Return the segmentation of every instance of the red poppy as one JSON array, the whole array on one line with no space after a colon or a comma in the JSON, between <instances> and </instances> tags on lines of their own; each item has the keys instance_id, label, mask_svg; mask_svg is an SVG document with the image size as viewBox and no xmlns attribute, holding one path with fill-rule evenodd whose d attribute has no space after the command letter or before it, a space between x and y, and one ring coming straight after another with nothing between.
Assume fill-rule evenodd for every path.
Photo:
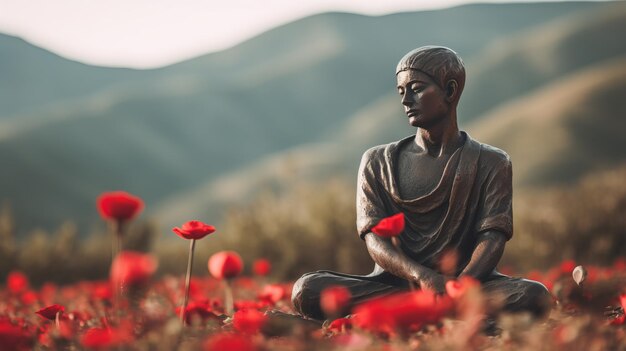
<instances>
[{"instance_id":1,"label":"red poppy","mask_svg":"<svg viewBox=\"0 0 626 351\"><path fill-rule=\"evenodd\" d=\"M110 277L112 283L116 286L136 286L145 284L157 269L158 263L156 259L150 255L132 251L123 251L115 258L111 266Z\"/></svg>"},{"instance_id":2,"label":"red poppy","mask_svg":"<svg viewBox=\"0 0 626 351\"><path fill-rule=\"evenodd\" d=\"M29 281L26 275L19 271L13 271L8 274L7 280L7 286L10 292L14 294L18 294L28 289L29 285Z\"/></svg>"},{"instance_id":3,"label":"red poppy","mask_svg":"<svg viewBox=\"0 0 626 351\"><path fill-rule=\"evenodd\" d=\"M256 275L260 276L264 276L268 275L271 271L271 264L269 260L265 259L259 259L253 262L253 271Z\"/></svg>"},{"instance_id":4,"label":"red poppy","mask_svg":"<svg viewBox=\"0 0 626 351\"><path fill-rule=\"evenodd\" d=\"M284 287L278 284L271 284L263 287L262 291L258 295L258 300L266 301L271 304L275 304L286 297L286 292Z\"/></svg>"},{"instance_id":5,"label":"red poppy","mask_svg":"<svg viewBox=\"0 0 626 351\"><path fill-rule=\"evenodd\" d=\"M405 218L403 213L399 213L383 219L375 226L370 230L374 233L382 237L391 238L400 235L404 229L405 225Z\"/></svg>"},{"instance_id":6,"label":"red poppy","mask_svg":"<svg viewBox=\"0 0 626 351\"><path fill-rule=\"evenodd\" d=\"M219 334L216 334L207 339L204 345L204 351L220 351L224 350L233 351L256 351L257 348L250 338L246 336L242 335L233 334L227 333L223 333Z\"/></svg>"},{"instance_id":7,"label":"red poppy","mask_svg":"<svg viewBox=\"0 0 626 351\"><path fill-rule=\"evenodd\" d=\"M25 305L30 305L35 304L38 300L39 299L38 294L31 290L26 290L20 297L21 302Z\"/></svg>"},{"instance_id":8,"label":"red poppy","mask_svg":"<svg viewBox=\"0 0 626 351\"><path fill-rule=\"evenodd\" d=\"M185 310L185 323L190 324L193 319L197 318L203 321L210 319L219 319L219 317L214 313L210 303L208 300L198 302L190 302L187 306ZM176 313L179 314L182 307L176 307Z\"/></svg>"},{"instance_id":9,"label":"red poppy","mask_svg":"<svg viewBox=\"0 0 626 351\"><path fill-rule=\"evenodd\" d=\"M624 325L624 324L626 321L626 315L623 314L613 319L609 322L610 325L614 325L619 326Z\"/></svg>"},{"instance_id":10,"label":"red poppy","mask_svg":"<svg viewBox=\"0 0 626 351\"><path fill-rule=\"evenodd\" d=\"M356 307L354 313L354 323L361 328L377 332L392 333L396 330L405 331L411 331L419 329L425 324L430 324L437 323L452 310L453 306L452 300L446 296L439 296L430 291L422 290L394 294L370 300L363 303Z\"/></svg>"},{"instance_id":11,"label":"red poppy","mask_svg":"<svg viewBox=\"0 0 626 351\"><path fill-rule=\"evenodd\" d=\"M234 302L234 306L235 310L242 310L255 309L257 310L269 307L272 305L266 301L262 300L263 301L251 300L238 300Z\"/></svg>"},{"instance_id":12,"label":"red poppy","mask_svg":"<svg viewBox=\"0 0 626 351\"><path fill-rule=\"evenodd\" d=\"M352 327L352 323L351 319L347 318L340 318L335 320L334 320L328 325L327 329L332 332L335 333L339 333L344 332L351 329Z\"/></svg>"},{"instance_id":13,"label":"red poppy","mask_svg":"<svg viewBox=\"0 0 626 351\"><path fill-rule=\"evenodd\" d=\"M348 307L350 303L352 297L350 291L346 287L340 286L333 286L325 289L321 292L320 299L320 305L323 312L328 316L337 316L348 313Z\"/></svg>"},{"instance_id":14,"label":"red poppy","mask_svg":"<svg viewBox=\"0 0 626 351\"><path fill-rule=\"evenodd\" d=\"M576 263L572 260L564 260L560 265L559 269L561 274L564 275L570 275L576 266Z\"/></svg>"},{"instance_id":15,"label":"red poppy","mask_svg":"<svg viewBox=\"0 0 626 351\"><path fill-rule=\"evenodd\" d=\"M249 334L255 334L259 332L267 320L267 316L266 316L261 312L255 309L243 309L245 310L240 310L234 313L233 318L233 326L237 331Z\"/></svg>"},{"instance_id":16,"label":"red poppy","mask_svg":"<svg viewBox=\"0 0 626 351\"><path fill-rule=\"evenodd\" d=\"M620 272L626 270L626 259L622 257L620 257L616 259L613 264L613 267L615 271Z\"/></svg>"},{"instance_id":17,"label":"red poppy","mask_svg":"<svg viewBox=\"0 0 626 351\"><path fill-rule=\"evenodd\" d=\"M115 191L103 193L97 198L97 207L100 214L105 220L125 221L133 218L140 213L144 206L143 201L138 197L123 191Z\"/></svg>"},{"instance_id":18,"label":"red poppy","mask_svg":"<svg viewBox=\"0 0 626 351\"><path fill-rule=\"evenodd\" d=\"M36 313L44 318L51 320L55 320L56 318L57 313L61 313L65 311L65 307L57 304L53 305L49 306L39 310Z\"/></svg>"},{"instance_id":19,"label":"red poppy","mask_svg":"<svg viewBox=\"0 0 626 351\"><path fill-rule=\"evenodd\" d=\"M83 335L80 340L80 342L83 347L95 349L105 349L115 345L116 341L113 333L110 329L106 328L89 328Z\"/></svg>"},{"instance_id":20,"label":"red poppy","mask_svg":"<svg viewBox=\"0 0 626 351\"><path fill-rule=\"evenodd\" d=\"M185 239L201 239L206 236L212 233L216 230L214 226L206 224L200 221L193 220L187 222L183 224L181 228L176 227L172 229L174 233L181 237Z\"/></svg>"},{"instance_id":21,"label":"red poppy","mask_svg":"<svg viewBox=\"0 0 626 351\"><path fill-rule=\"evenodd\" d=\"M101 300L109 300L113 297L113 292L110 285L106 282L101 282L94 284L94 285L90 291L93 298Z\"/></svg>"},{"instance_id":22,"label":"red poppy","mask_svg":"<svg viewBox=\"0 0 626 351\"><path fill-rule=\"evenodd\" d=\"M447 281L445 287L447 293L451 298L456 299L460 298L465 295L467 291L475 288L480 287L480 282L470 276L463 276L459 278L460 279Z\"/></svg>"},{"instance_id":23,"label":"red poppy","mask_svg":"<svg viewBox=\"0 0 626 351\"><path fill-rule=\"evenodd\" d=\"M221 251L211 256L208 262L208 269L212 276L218 279L227 279L234 278L242 272L243 268L243 260L235 251Z\"/></svg>"},{"instance_id":24,"label":"red poppy","mask_svg":"<svg viewBox=\"0 0 626 351\"><path fill-rule=\"evenodd\" d=\"M0 320L0 349L5 350L29 350L34 340L24 329L14 325L7 321Z\"/></svg>"}]
</instances>

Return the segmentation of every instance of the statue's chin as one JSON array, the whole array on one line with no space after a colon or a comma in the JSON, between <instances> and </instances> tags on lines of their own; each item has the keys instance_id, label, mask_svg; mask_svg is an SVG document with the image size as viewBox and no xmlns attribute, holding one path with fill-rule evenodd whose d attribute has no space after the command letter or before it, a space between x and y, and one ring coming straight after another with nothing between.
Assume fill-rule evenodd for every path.
<instances>
[{"instance_id":1,"label":"statue's chin","mask_svg":"<svg viewBox=\"0 0 626 351\"><path fill-rule=\"evenodd\" d=\"M409 121L408 119L409 125L410 125L417 128L420 127L420 123L418 121L416 117L409 117Z\"/></svg>"}]
</instances>

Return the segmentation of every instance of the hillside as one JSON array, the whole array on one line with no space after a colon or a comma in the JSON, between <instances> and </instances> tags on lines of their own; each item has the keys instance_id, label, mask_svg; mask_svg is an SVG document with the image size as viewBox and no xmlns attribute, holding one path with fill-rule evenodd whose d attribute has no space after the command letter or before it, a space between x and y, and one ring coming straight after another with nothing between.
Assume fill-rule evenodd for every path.
<instances>
[{"instance_id":1,"label":"hillside","mask_svg":"<svg viewBox=\"0 0 626 351\"><path fill-rule=\"evenodd\" d=\"M128 82L146 76L147 72L128 69L96 67L69 60L41 48L36 47L25 41L16 37L0 34L0 121L15 115L29 111L38 111L41 119L45 118L45 107L53 106L63 101L74 101L82 99L110 87Z\"/></svg>"},{"instance_id":2,"label":"hillside","mask_svg":"<svg viewBox=\"0 0 626 351\"><path fill-rule=\"evenodd\" d=\"M626 108L623 98L626 88L626 64L623 56L582 66L579 70L564 76L496 107L489 113L471 123L461 123L461 127L479 140L499 147L510 153L514 163L514 187L542 186L569 183L594 172L612 167L626 161L626 144L620 133ZM263 188L285 188L296 179L318 181L332 177L344 177L353 182L361 153L369 147L401 138L411 133L413 129L407 127L396 94L392 92L370 103L318 141L269 156L247 166L164 201L157 209L158 217L166 223L175 223L175 219L185 213L201 216L205 213L219 213L228 205L242 201ZM547 33L542 35L535 31L516 37L522 42L529 42L533 36L545 37L570 19L543 26ZM595 22L589 20L581 22L581 27L571 27L570 36L560 33L559 37L568 42L571 37L580 35ZM563 45L558 41L544 41L545 47L536 47L541 53L555 45ZM597 23L605 23L602 10L596 18ZM506 59L498 65L507 66ZM514 66L516 60L511 61L508 66ZM605 30L612 31L610 24ZM510 60L515 55L506 55ZM523 75L518 80L523 81Z\"/></svg>"},{"instance_id":3,"label":"hillside","mask_svg":"<svg viewBox=\"0 0 626 351\"><path fill-rule=\"evenodd\" d=\"M472 135L478 139L508 151L514 163L514 184L521 186L542 186L573 182L596 171L613 168L626 160L626 140L623 136L623 131L626 126L626 99L626 56L619 58L574 74L547 86L527 96L522 97L496 109L469 128Z\"/></svg>"},{"instance_id":4,"label":"hillside","mask_svg":"<svg viewBox=\"0 0 626 351\"><path fill-rule=\"evenodd\" d=\"M466 93L462 100L461 119L466 122L483 115L492 108L561 77L597 63L626 54L626 46L622 35L626 32L626 2L613 3L590 13L582 13L566 16L536 28L531 28L506 39L496 41L487 47L480 59L473 61L465 89Z\"/></svg>"},{"instance_id":5,"label":"hillside","mask_svg":"<svg viewBox=\"0 0 626 351\"><path fill-rule=\"evenodd\" d=\"M623 117L626 112L626 56L568 76L529 95L505 104L466 128L473 138L506 150L511 156L514 166L514 187L518 191L525 187L560 185L574 182L585 176L590 177L594 172L608 170L626 162L626 140L622 135L626 122ZM291 181L302 180L318 182L335 177L346 178L353 182L361 153L371 145L384 143L376 133L379 125L400 123L397 115L388 113L393 99L383 99L367 110L380 113L360 114L344 127L346 138L340 141L312 144L272 156L192 190L165 201L155 212L162 222L170 224L185 214L199 216L208 211L214 212L247 199L261 189L289 189ZM399 133L397 136L394 140L405 136ZM357 134L363 138L354 138Z\"/></svg>"},{"instance_id":6,"label":"hillside","mask_svg":"<svg viewBox=\"0 0 626 351\"><path fill-rule=\"evenodd\" d=\"M229 197L229 189L255 189L255 182L265 176L249 172L263 165L265 159L273 159L282 153L303 152L308 160L316 160L306 145L337 141L336 135L341 135L341 152L331 149L317 153L319 162L328 162L327 154L336 153L337 158L351 150L358 154L375 140L386 141L383 137L403 130L392 123L381 125L371 111L379 111L390 118L401 118L398 113L383 107L395 105L388 91L393 85L393 69L398 58L409 49L420 45L436 43L452 47L465 57L470 68L483 57L486 48L509 37L516 40L518 34L567 15L608 7L614 4L576 2L551 4L473 5L441 10L372 17L340 13L323 14L303 19L272 30L231 49L160 69L140 72L141 77L130 75L128 80L98 84L88 75L78 75L94 87L56 99L52 106L42 102L4 119L0 125L0 159L5 166L0 176L0 199L8 199L14 208L21 231L38 226L53 228L64 219L77 219L82 228L96 221L97 215L93 209L94 198L103 190L124 189L142 196L150 209L197 192L198 188L219 189ZM318 168L321 175L334 174L336 170L354 168L350 162L334 162L342 168ZM372 140L350 132L366 127L371 132ZM204 209L203 216L218 217L221 213ZM237 174L252 185L243 185L231 177ZM212 191L205 199L209 204L218 196ZM45 69L58 69L53 64L36 63ZM58 91L63 91L66 81L58 80ZM517 96L528 92L520 84ZM59 74L71 76L74 72L59 70ZM369 116L369 128L360 120ZM228 189L222 186L224 180L233 185Z\"/></svg>"}]
</instances>

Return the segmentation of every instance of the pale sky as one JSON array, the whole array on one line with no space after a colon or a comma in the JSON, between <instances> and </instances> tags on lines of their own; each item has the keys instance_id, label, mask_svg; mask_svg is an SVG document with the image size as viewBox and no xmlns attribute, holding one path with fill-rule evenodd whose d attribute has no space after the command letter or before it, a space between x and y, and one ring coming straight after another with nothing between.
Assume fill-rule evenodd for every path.
<instances>
[{"instance_id":1,"label":"pale sky","mask_svg":"<svg viewBox=\"0 0 626 351\"><path fill-rule=\"evenodd\" d=\"M271 28L316 13L332 11L342 11L373 15L378 15L396 12L443 8L476 1L464 0L234 0L26 0L0 0L0 32L21 37L34 44L45 48L70 59L97 65L145 68L161 66L229 47ZM480 2L505 2L509 1L484 0Z\"/></svg>"}]
</instances>

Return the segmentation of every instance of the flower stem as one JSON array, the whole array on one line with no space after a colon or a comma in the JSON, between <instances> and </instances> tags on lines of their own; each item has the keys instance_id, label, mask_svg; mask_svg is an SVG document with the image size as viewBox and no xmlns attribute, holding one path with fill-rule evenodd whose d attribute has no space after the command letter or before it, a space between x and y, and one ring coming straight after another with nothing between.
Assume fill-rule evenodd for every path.
<instances>
[{"instance_id":1,"label":"flower stem","mask_svg":"<svg viewBox=\"0 0 626 351\"><path fill-rule=\"evenodd\" d=\"M196 239L191 239L190 243L189 252L189 256L186 276L185 283L185 291L184 300L180 315L181 322L184 326L186 308L188 303L190 286L190 282L192 270L192 266L195 244Z\"/></svg>"},{"instance_id":2,"label":"flower stem","mask_svg":"<svg viewBox=\"0 0 626 351\"><path fill-rule=\"evenodd\" d=\"M123 229L123 225L122 221L113 221L112 224L114 235L113 257L112 260L113 260L121 253L122 245ZM113 304L116 316L121 312L119 310L122 291L121 282L114 285L114 300Z\"/></svg>"},{"instance_id":3,"label":"flower stem","mask_svg":"<svg viewBox=\"0 0 626 351\"><path fill-rule=\"evenodd\" d=\"M231 316L233 315L234 311L234 304L233 293L231 285L230 279L225 279L224 284L225 282L225 297L224 302L226 315Z\"/></svg>"},{"instance_id":4,"label":"flower stem","mask_svg":"<svg viewBox=\"0 0 626 351\"><path fill-rule=\"evenodd\" d=\"M123 227L123 223L120 221L114 221L112 223L114 235L115 236L113 250L113 258L114 258L121 252L122 248Z\"/></svg>"},{"instance_id":5,"label":"flower stem","mask_svg":"<svg viewBox=\"0 0 626 351\"><path fill-rule=\"evenodd\" d=\"M404 252L402 251L400 242L397 236L395 236L391 238L391 241L392 243L399 255L404 255ZM409 286L411 291L415 291L417 289L416 284L415 282L411 281L409 281Z\"/></svg>"}]
</instances>

